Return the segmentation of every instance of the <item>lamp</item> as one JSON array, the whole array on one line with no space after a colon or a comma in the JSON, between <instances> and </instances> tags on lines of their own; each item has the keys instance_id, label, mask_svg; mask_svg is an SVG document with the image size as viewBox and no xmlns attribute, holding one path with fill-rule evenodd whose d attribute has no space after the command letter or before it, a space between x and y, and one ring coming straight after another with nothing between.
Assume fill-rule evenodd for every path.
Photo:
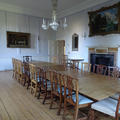
<instances>
[{"instance_id":1,"label":"lamp","mask_svg":"<svg viewBox=\"0 0 120 120\"><path fill-rule=\"evenodd\" d=\"M52 4L52 8L53 6L52 11L52 22L49 23L49 20L47 24L47 21L43 18L42 28L43 30L47 30L49 27L50 26L54 31L58 31L57 30L60 25L57 20L57 16L56 12L57 10L57 6L58 0L51 0ZM64 28L66 28L68 26L66 20L66 18L65 18L63 23L62 26Z\"/></svg>"}]
</instances>

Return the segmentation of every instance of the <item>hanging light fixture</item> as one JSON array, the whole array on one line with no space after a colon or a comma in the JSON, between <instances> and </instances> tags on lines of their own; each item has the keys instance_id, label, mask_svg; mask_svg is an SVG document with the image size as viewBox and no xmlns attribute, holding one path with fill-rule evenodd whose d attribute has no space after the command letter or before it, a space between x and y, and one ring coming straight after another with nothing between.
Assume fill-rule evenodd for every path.
<instances>
[{"instance_id":1,"label":"hanging light fixture","mask_svg":"<svg viewBox=\"0 0 120 120\"><path fill-rule=\"evenodd\" d=\"M52 4L52 8L53 6L52 11L52 22L49 23L49 21L47 22L43 17L42 29L45 30L47 30L50 26L54 31L58 31L57 30L60 25L57 20L57 15L56 10L57 12L57 6L58 0L51 0ZM66 28L68 26L66 20L66 18L65 18L63 23L62 26L64 28Z\"/></svg>"}]
</instances>

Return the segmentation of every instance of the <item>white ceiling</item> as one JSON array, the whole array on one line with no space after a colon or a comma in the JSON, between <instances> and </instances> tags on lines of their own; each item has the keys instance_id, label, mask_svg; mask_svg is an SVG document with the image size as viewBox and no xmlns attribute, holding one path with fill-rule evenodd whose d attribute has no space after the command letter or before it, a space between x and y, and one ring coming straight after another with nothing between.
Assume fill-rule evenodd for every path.
<instances>
[{"instance_id":1,"label":"white ceiling","mask_svg":"<svg viewBox=\"0 0 120 120\"><path fill-rule=\"evenodd\" d=\"M51 11L52 7L51 0L0 0L0 9L3 10L19 13L31 15L35 16L44 17L50 17L51 15ZM58 9L57 11L58 13L61 17L72 14L75 12L77 12L81 10L81 9L85 9L86 7L84 6L90 6L91 8L91 5L103 3L104 2L109 1L111 0L58 0Z\"/></svg>"}]
</instances>

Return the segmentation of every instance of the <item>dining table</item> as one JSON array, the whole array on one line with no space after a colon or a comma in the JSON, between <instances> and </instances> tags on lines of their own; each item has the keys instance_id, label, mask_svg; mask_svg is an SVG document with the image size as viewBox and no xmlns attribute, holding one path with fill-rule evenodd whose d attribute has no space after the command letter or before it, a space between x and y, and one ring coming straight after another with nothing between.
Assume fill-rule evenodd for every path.
<instances>
[{"instance_id":1,"label":"dining table","mask_svg":"<svg viewBox=\"0 0 120 120\"><path fill-rule=\"evenodd\" d=\"M97 74L92 72L88 72L82 71L80 70L76 71L73 69L66 69L65 70L64 65L60 65L55 63L46 62L42 61L33 61L29 63L32 64L33 64L37 66L37 67L41 67L48 66L49 69L58 71L59 72L62 74L70 76L77 80L78 80L79 92L84 95L97 101L101 100L120 92L120 80L106 75Z\"/></svg>"},{"instance_id":2,"label":"dining table","mask_svg":"<svg viewBox=\"0 0 120 120\"><path fill-rule=\"evenodd\" d=\"M84 95L97 101L101 100L120 92L120 80L109 76L98 74L90 72L77 71L77 72L73 70L67 70L65 71L61 71L62 74L68 75L78 80L79 92Z\"/></svg>"},{"instance_id":3,"label":"dining table","mask_svg":"<svg viewBox=\"0 0 120 120\"><path fill-rule=\"evenodd\" d=\"M73 58L72 59L68 59L71 61L73 69L78 68L79 68L79 65L81 61L84 61L84 59L82 58L77 59Z\"/></svg>"}]
</instances>

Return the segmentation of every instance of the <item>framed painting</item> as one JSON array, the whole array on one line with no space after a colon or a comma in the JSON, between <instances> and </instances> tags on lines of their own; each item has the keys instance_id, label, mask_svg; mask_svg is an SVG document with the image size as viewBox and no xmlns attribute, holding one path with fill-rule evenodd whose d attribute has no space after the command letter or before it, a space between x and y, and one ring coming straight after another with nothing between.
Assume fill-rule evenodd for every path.
<instances>
[{"instance_id":1,"label":"framed painting","mask_svg":"<svg viewBox=\"0 0 120 120\"><path fill-rule=\"evenodd\" d=\"M26 33L16 32L7 31L7 47L10 48L30 48L30 33Z\"/></svg>"},{"instance_id":2,"label":"framed painting","mask_svg":"<svg viewBox=\"0 0 120 120\"><path fill-rule=\"evenodd\" d=\"M96 11L88 12L89 18L89 36L102 35L113 34L120 33L120 2L118 3L108 7L104 7Z\"/></svg>"}]
</instances>

